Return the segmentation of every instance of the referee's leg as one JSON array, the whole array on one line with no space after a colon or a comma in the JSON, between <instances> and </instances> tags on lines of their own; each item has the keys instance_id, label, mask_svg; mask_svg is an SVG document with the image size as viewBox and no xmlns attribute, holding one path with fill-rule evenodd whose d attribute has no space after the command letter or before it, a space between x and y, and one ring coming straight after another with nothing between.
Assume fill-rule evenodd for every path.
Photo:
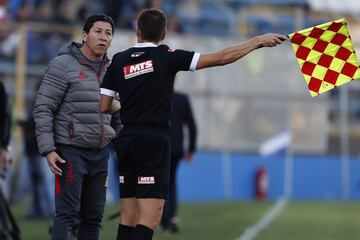
<instances>
[{"instance_id":1,"label":"referee's leg","mask_svg":"<svg viewBox=\"0 0 360 240\"><path fill-rule=\"evenodd\" d=\"M141 199L137 199L138 206L140 215L139 216L139 220L134 233L132 240L151 240L153 235L154 230L159 226L163 210L165 200L157 198L143 198Z\"/></svg>"},{"instance_id":2,"label":"referee's leg","mask_svg":"<svg viewBox=\"0 0 360 240\"><path fill-rule=\"evenodd\" d=\"M139 218L139 212L136 198L134 197L130 197L126 198L121 198L120 201L120 212L121 212L117 236L117 240L127 240L125 239L131 240L135 230L135 228Z\"/></svg>"}]
</instances>

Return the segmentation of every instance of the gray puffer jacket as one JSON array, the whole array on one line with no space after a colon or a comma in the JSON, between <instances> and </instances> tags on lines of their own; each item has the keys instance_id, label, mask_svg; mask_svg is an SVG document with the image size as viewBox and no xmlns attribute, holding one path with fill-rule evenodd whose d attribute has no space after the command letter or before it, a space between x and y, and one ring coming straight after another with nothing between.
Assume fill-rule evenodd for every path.
<instances>
[{"instance_id":1,"label":"gray puffer jacket","mask_svg":"<svg viewBox=\"0 0 360 240\"><path fill-rule=\"evenodd\" d=\"M100 110L100 96L99 85L102 80L109 61L106 57L102 62L98 72L83 56L80 51L81 44L72 43L60 49L59 55L50 62L47 68L37 96L34 108L34 118L36 126L36 132L39 150L43 156L56 149L56 144L63 144L86 148L101 148L107 145L116 135L115 130L110 126L111 114L103 114Z\"/></svg>"}]
</instances>

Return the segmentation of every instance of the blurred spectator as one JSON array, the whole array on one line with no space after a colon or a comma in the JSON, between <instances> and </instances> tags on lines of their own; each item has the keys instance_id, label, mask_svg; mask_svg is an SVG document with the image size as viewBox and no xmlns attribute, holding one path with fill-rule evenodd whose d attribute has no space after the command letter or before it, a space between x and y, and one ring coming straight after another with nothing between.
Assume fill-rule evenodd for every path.
<instances>
[{"instance_id":1,"label":"blurred spectator","mask_svg":"<svg viewBox=\"0 0 360 240\"><path fill-rule=\"evenodd\" d=\"M8 147L10 139L10 128L11 120L8 102L6 93L2 82L0 80L0 174L3 178L3 173L6 169L8 162L9 162ZM7 239L20 240L20 231L11 211L8 203L4 195L0 185L0 239Z\"/></svg>"},{"instance_id":2,"label":"blurred spectator","mask_svg":"<svg viewBox=\"0 0 360 240\"><path fill-rule=\"evenodd\" d=\"M11 27L7 24L6 20L0 20L0 57L5 58L10 58L14 57L19 41L19 34L16 32L11 32Z\"/></svg>"},{"instance_id":3,"label":"blurred spectator","mask_svg":"<svg viewBox=\"0 0 360 240\"><path fill-rule=\"evenodd\" d=\"M145 8L154 8L161 9L162 7L162 0L147 0L145 4Z\"/></svg>"},{"instance_id":4,"label":"blurred spectator","mask_svg":"<svg viewBox=\"0 0 360 240\"><path fill-rule=\"evenodd\" d=\"M51 32L45 27L53 23L72 25L72 20L69 15L67 10L68 6L68 2L64 1L59 5L55 15L50 3L50 1L39 1L41 0L33 2L25 1L18 3L18 7L14 13L14 17L13 20L20 23L29 22L33 22L41 24L46 28L42 31L32 31L31 26L29 27L26 35L27 43L27 61L33 63L42 63L47 62L54 57L57 56L57 50L73 37L70 33ZM11 31L10 27L6 24L0 24L0 57L11 58L15 57L15 52L18 46L20 39L20 34L16 31Z\"/></svg>"},{"instance_id":5,"label":"blurred spectator","mask_svg":"<svg viewBox=\"0 0 360 240\"><path fill-rule=\"evenodd\" d=\"M50 43L52 34L46 31L40 32L28 31L27 35L28 45L29 45L28 50L28 61L33 62L46 62L50 59L57 54L57 48L53 49ZM46 2L37 6L35 10L35 16L31 20L34 22L42 24L51 24L52 20L53 12L50 3Z\"/></svg>"},{"instance_id":6,"label":"blurred spectator","mask_svg":"<svg viewBox=\"0 0 360 240\"><path fill-rule=\"evenodd\" d=\"M178 206L177 191L177 186L176 175L180 160L184 158L186 162L191 162L196 148L196 126L188 96L182 93L174 92L172 100L173 102L173 106L171 114L171 125L170 129L171 145L171 153L170 176L169 196L165 203L164 209L161 221L161 226L163 230L171 233L175 233L179 231L178 220L176 216ZM185 152L184 150L184 130L184 126L188 131L188 148Z\"/></svg>"},{"instance_id":7,"label":"blurred spectator","mask_svg":"<svg viewBox=\"0 0 360 240\"><path fill-rule=\"evenodd\" d=\"M26 22L30 20L32 12L32 7L28 2L24 1L20 4L20 5L15 14L14 20L18 22Z\"/></svg>"},{"instance_id":8,"label":"blurred spectator","mask_svg":"<svg viewBox=\"0 0 360 240\"><path fill-rule=\"evenodd\" d=\"M42 157L40 155L37 145L35 130L35 123L32 116L34 101L34 96L30 103L31 108L29 108L27 112L27 116L23 119L17 121L22 128L25 142L25 152L27 157L28 163L28 170L31 182L32 194L32 198L27 217L40 219L43 218L48 218L52 217L53 211L53 204L51 200L51 195L49 190L48 185L46 170L46 160ZM39 86L38 86L35 92L37 92Z\"/></svg>"},{"instance_id":9,"label":"blurred spectator","mask_svg":"<svg viewBox=\"0 0 360 240\"><path fill-rule=\"evenodd\" d=\"M103 1L105 10L105 14L109 16L113 19L114 22L116 27L118 27L119 22L121 15L121 11L123 7L124 3L124 1L122 0L105 0Z\"/></svg>"},{"instance_id":10,"label":"blurred spectator","mask_svg":"<svg viewBox=\"0 0 360 240\"><path fill-rule=\"evenodd\" d=\"M199 2L195 1L188 0L184 0L183 2L179 4L178 13L185 18L186 18L192 21L199 20L201 16L201 7Z\"/></svg>"},{"instance_id":11,"label":"blurred spectator","mask_svg":"<svg viewBox=\"0 0 360 240\"><path fill-rule=\"evenodd\" d=\"M5 4L3 0L0 0L0 22L4 20L5 20L6 16L6 11Z\"/></svg>"},{"instance_id":12,"label":"blurred spectator","mask_svg":"<svg viewBox=\"0 0 360 240\"><path fill-rule=\"evenodd\" d=\"M140 8L136 10L132 13L132 16L130 20L131 21L128 21L126 26L125 27L129 29L136 30L137 24L137 19L139 14L141 10Z\"/></svg>"},{"instance_id":13,"label":"blurred spectator","mask_svg":"<svg viewBox=\"0 0 360 240\"><path fill-rule=\"evenodd\" d=\"M32 17L32 21L42 23L50 23L53 15L53 12L50 3L46 2L47 3L43 3L36 6L34 13L35 13L33 19Z\"/></svg>"},{"instance_id":14,"label":"blurred spectator","mask_svg":"<svg viewBox=\"0 0 360 240\"><path fill-rule=\"evenodd\" d=\"M77 10L75 20L76 18L76 22L81 23L85 21L86 19L86 18L90 16L90 12L89 9L86 4L83 4L82 6L81 4Z\"/></svg>"},{"instance_id":15,"label":"blurred spectator","mask_svg":"<svg viewBox=\"0 0 360 240\"><path fill-rule=\"evenodd\" d=\"M182 33L183 31L183 30L176 16L175 15L171 15L168 17L167 26L167 32L170 33Z\"/></svg>"},{"instance_id":16,"label":"blurred spectator","mask_svg":"<svg viewBox=\"0 0 360 240\"><path fill-rule=\"evenodd\" d=\"M64 1L63 1L59 3L58 4L53 10L54 14L53 12L54 17L52 20L53 23L67 25L71 25L73 22L73 20L70 14L69 3L70 2Z\"/></svg>"},{"instance_id":17,"label":"blurred spectator","mask_svg":"<svg viewBox=\"0 0 360 240\"><path fill-rule=\"evenodd\" d=\"M22 5L22 0L12 0L7 2L8 4L8 14L11 19L14 19L17 12L20 7L21 3Z\"/></svg>"},{"instance_id":18,"label":"blurred spectator","mask_svg":"<svg viewBox=\"0 0 360 240\"><path fill-rule=\"evenodd\" d=\"M42 32L30 32L28 37L29 43L32 47L29 51L28 61L33 62L37 62L44 63L57 56L58 49L71 39L72 35L68 33L65 33L57 31L51 32L47 29ZM73 22L69 13L68 8L69 6L67 1L62 1L56 5L58 9L53 10L49 2L45 2L38 6L37 14L33 21L46 25L55 24L67 25L70 26Z\"/></svg>"},{"instance_id":19,"label":"blurred spectator","mask_svg":"<svg viewBox=\"0 0 360 240\"><path fill-rule=\"evenodd\" d=\"M71 33L66 33L58 31L53 31L49 40L47 52L48 52L46 62L55 57L58 55L58 49L59 49L68 42L71 41L72 37L73 37ZM51 19L51 23L64 25L66 26L70 26L75 23L70 13L70 9L69 1L62 0L57 4L53 11L54 18Z\"/></svg>"}]
</instances>

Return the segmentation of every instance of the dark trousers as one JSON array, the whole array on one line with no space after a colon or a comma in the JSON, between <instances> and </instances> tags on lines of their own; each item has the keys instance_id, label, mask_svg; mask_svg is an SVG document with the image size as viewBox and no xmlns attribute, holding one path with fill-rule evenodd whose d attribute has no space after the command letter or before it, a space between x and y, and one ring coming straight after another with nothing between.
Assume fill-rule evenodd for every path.
<instances>
[{"instance_id":1,"label":"dark trousers","mask_svg":"<svg viewBox=\"0 0 360 240\"><path fill-rule=\"evenodd\" d=\"M177 171L180 161L182 157L182 154L172 154L171 156L170 173L170 181L169 196L165 203L162 217L161 222L161 226L166 230L169 226L170 222L172 218L176 217L178 205L177 192Z\"/></svg>"},{"instance_id":2,"label":"dark trousers","mask_svg":"<svg viewBox=\"0 0 360 240\"><path fill-rule=\"evenodd\" d=\"M61 165L62 172L62 176L56 176L55 197L55 210L56 212L52 232L52 240L67 240L72 229L78 224L78 240L99 240L99 231L104 211L106 197L108 158L108 153L107 148L99 149L85 149L62 145L58 147L58 154L67 162Z\"/></svg>"}]
</instances>

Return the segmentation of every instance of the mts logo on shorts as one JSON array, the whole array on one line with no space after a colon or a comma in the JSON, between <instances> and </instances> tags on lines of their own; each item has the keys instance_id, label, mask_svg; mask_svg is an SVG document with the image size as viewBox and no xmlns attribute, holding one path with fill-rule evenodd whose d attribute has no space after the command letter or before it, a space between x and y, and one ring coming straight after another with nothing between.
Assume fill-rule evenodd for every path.
<instances>
[{"instance_id":1,"label":"mts logo on shorts","mask_svg":"<svg viewBox=\"0 0 360 240\"><path fill-rule=\"evenodd\" d=\"M134 77L154 71L153 64L152 60L148 60L143 62L127 66L126 65L123 69L125 79L133 78Z\"/></svg>"},{"instance_id":2,"label":"mts logo on shorts","mask_svg":"<svg viewBox=\"0 0 360 240\"><path fill-rule=\"evenodd\" d=\"M146 177L144 176L138 176L138 184L155 184L155 177L153 176Z\"/></svg>"},{"instance_id":3,"label":"mts logo on shorts","mask_svg":"<svg viewBox=\"0 0 360 240\"><path fill-rule=\"evenodd\" d=\"M124 176L119 176L119 182L121 183L125 183L125 181Z\"/></svg>"}]
</instances>

